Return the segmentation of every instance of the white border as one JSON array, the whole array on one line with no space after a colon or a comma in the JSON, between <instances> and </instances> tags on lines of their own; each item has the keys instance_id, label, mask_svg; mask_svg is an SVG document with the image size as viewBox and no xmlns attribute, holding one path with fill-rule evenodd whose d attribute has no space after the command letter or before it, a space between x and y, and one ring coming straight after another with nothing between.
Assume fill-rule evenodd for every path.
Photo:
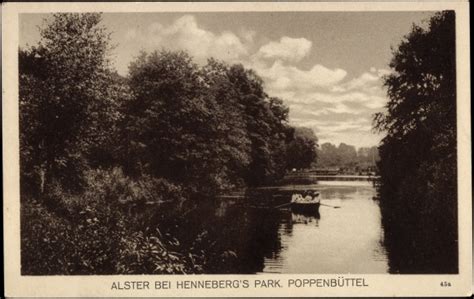
<instances>
[{"instance_id":1,"label":"white border","mask_svg":"<svg viewBox=\"0 0 474 299\"><path fill-rule=\"evenodd\" d=\"M471 296L472 259L471 214L471 143L470 120L470 62L469 21L468 2L393 2L310 3L306 2L292 3L251 3L247 2L219 3L182 3L8 3L3 5L2 33L3 51L3 66L2 70L3 86L3 156L5 268L5 280L6 296L172 296L384 296ZM153 12L282 11L414 11L419 10L432 11L450 9L456 10L457 85L458 89L458 153L459 231L459 275L330 275L316 274L300 275L286 274L264 275L266 279L279 279L283 282L290 278L316 278L363 277L370 287L320 288L298 288L240 289L186 290L182 289L137 291L114 291L110 288L113 281L138 280L168 280L247 279L251 282L258 278L254 275L208 275L188 276L166 275L82 276L20 276L19 160L18 99L18 13L77 12L91 11L114 12ZM440 281L449 281L453 287L440 287Z\"/></svg>"}]
</instances>

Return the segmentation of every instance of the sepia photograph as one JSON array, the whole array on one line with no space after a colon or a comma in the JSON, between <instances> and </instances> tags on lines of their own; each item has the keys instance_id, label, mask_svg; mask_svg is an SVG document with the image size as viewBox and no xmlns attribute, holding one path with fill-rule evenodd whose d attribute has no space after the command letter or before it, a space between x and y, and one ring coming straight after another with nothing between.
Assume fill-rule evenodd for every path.
<instances>
[{"instance_id":1,"label":"sepia photograph","mask_svg":"<svg viewBox=\"0 0 474 299\"><path fill-rule=\"evenodd\" d=\"M18 200L18 214L19 276L37 277L152 275L181 277L185 274L267 275L280 274L362 275L379 273L388 277L410 275L459 275L461 271L460 213L465 201L470 214L469 195L459 196L459 143L470 143L470 131L459 141L459 109L458 11L454 9L373 10L137 11L86 10L82 11L22 12L17 13L17 86ZM366 278L345 278L346 286L368 287ZM264 281L265 287L282 288L280 280ZM435 286L451 288L452 280L438 280ZM323 279L314 285L333 287L330 279ZM124 289L121 281L106 288Z\"/></svg>"}]
</instances>

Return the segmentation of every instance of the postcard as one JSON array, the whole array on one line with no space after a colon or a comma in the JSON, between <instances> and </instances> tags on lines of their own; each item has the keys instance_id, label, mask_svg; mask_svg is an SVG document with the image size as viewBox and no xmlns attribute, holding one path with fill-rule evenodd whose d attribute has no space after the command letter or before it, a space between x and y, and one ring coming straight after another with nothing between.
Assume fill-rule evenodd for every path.
<instances>
[{"instance_id":1,"label":"postcard","mask_svg":"<svg viewBox=\"0 0 474 299\"><path fill-rule=\"evenodd\" d=\"M3 134L4 238L6 295L10 297L55 297L270 296L471 296L472 267L469 3L453 2L369 2L95 3L8 3L3 5Z\"/></svg>"}]
</instances>

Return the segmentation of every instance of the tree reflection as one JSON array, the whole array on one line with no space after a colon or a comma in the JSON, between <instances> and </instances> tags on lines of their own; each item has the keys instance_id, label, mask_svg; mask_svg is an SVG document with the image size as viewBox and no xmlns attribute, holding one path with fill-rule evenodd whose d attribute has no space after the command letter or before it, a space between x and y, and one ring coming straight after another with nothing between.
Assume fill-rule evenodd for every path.
<instances>
[{"instance_id":1,"label":"tree reflection","mask_svg":"<svg viewBox=\"0 0 474 299\"><path fill-rule=\"evenodd\" d=\"M217 205L193 211L188 217L187 225L181 227L183 236L192 231L207 231L210 242L204 244L208 247L201 249L214 257L209 257L206 273L228 273L251 274L263 271L265 258L273 258L278 255L281 250L281 242L279 231L281 223L288 224L284 230L291 233L291 212L282 210L258 208L246 208L224 203L218 203Z\"/></svg>"}]
</instances>

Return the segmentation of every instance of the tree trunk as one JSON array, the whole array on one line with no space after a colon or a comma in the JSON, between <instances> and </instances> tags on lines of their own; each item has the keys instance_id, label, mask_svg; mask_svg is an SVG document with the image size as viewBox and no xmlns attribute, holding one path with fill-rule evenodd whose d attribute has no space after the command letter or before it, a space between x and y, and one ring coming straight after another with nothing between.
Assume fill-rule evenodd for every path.
<instances>
[{"instance_id":1,"label":"tree trunk","mask_svg":"<svg viewBox=\"0 0 474 299\"><path fill-rule=\"evenodd\" d=\"M40 194L43 195L45 190L46 172L45 165L42 165L39 171L40 181Z\"/></svg>"}]
</instances>

